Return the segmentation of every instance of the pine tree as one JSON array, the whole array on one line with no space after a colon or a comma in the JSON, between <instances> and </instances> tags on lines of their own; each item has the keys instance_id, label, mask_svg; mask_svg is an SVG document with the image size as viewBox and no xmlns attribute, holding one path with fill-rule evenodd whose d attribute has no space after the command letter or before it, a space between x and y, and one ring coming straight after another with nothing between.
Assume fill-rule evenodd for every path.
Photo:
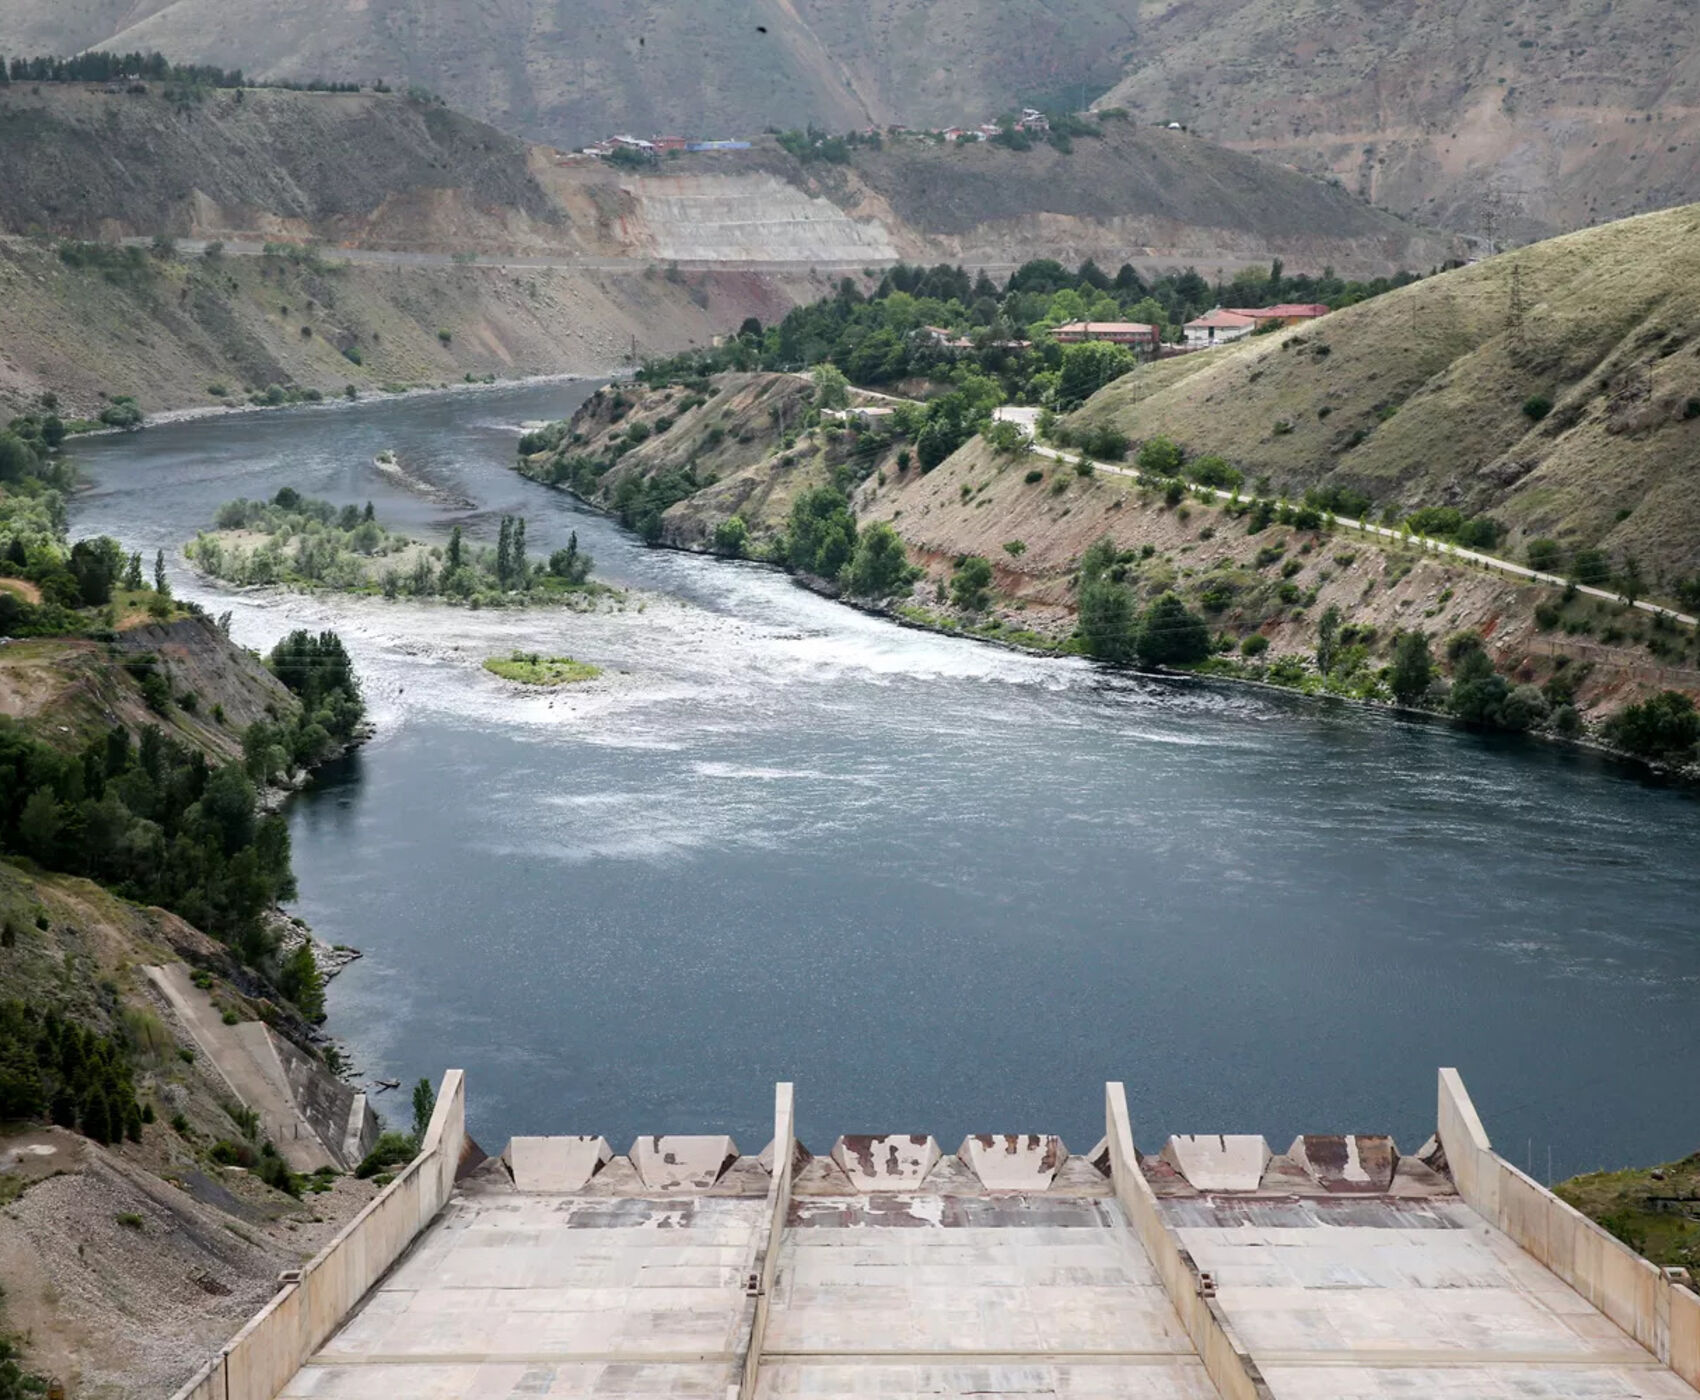
<instances>
[{"instance_id":1,"label":"pine tree","mask_svg":"<svg viewBox=\"0 0 1700 1400\"><path fill-rule=\"evenodd\" d=\"M170 597L170 588L166 573L166 568L164 555L162 549L157 551L154 567L154 590L163 597Z\"/></svg>"},{"instance_id":2,"label":"pine tree","mask_svg":"<svg viewBox=\"0 0 1700 1400\"><path fill-rule=\"evenodd\" d=\"M447 551L446 560L447 570L452 571L461 567L463 546L461 527L457 525L453 528Z\"/></svg>"},{"instance_id":3,"label":"pine tree","mask_svg":"<svg viewBox=\"0 0 1700 1400\"><path fill-rule=\"evenodd\" d=\"M84 1100L81 1113L81 1130L84 1135L103 1145L109 1144L113 1136L113 1125L110 1105L103 1089L97 1085Z\"/></svg>"},{"instance_id":4,"label":"pine tree","mask_svg":"<svg viewBox=\"0 0 1700 1400\"><path fill-rule=\"evenodd\" d=\"M511 553L512 521L511 517L504 515L501 521L497 553L496 572L498 584L505 587L511 570Z\"/></svg>"},{"instance_id":5,"label":"pine tree","mask_svg":"<svg viewBox=\"0 0 1700 1400\"><path fill-rule=\"evenodd\" d=\"M515 583L522 588L526 586L528 571L525 540L526 523L524 517L518 517L514 528L511 549L512 556L511 563Z\"/></svg>"},{"instance_id":6,"label":"pine tree","mask_svg":"<svg viewBox=\"0 0 1700 1400\"><path fill-rule=\"evenodd\" d=\"M375 522L375 510L373 502L369 500L365 505L362 519L365 522Z\"/></svg>"}]
</instances>

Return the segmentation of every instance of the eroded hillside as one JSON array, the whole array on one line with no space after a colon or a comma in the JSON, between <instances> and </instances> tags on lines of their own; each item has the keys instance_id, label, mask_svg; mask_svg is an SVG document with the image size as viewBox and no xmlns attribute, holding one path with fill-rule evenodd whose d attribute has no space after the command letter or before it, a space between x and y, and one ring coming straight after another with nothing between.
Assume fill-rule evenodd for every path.
<instances>
[{"instance_id":1,"label":"eroded hillside","mask_svg":"<svg viewBox=\"0 0 1700 1400\"><path fill-rule=\"evenodd\" d=\"M1451 228L1497 238L1528 239L1695 199L1700 193L1700 11L1694 0L1629 0L1604 7L1587 0L1534 0L1509 6L1485 0L1424 0L1396 7L1362 1L1294 5L1285 0L1206 0L1202 3L1142 6L1139 45L1130 53L1127 76L1100 103L1125 105L1143 120L1180 120L1215 139L1333 176L1376 204Z\"/></svg>"}]
</instances>

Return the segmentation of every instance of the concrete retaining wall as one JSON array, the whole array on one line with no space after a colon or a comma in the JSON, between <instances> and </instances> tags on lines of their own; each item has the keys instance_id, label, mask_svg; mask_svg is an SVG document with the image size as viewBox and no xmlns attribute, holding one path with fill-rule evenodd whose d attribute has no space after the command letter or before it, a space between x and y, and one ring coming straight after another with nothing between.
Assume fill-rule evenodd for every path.
<instances>
[{"instance_id":1,"label":"concrete retaining wall","mask_svg":"<svg viewBox=\"0 0 1700 1400\"><path fill-rule=\"evenodd\" d=\"M1157 1199L1138 1164L1123 1084L1113 1082L1106 1084L1106 1129L1112 1179L1118 1200L1159 1275L1182 1324L1223 1400L1272 1400L1272 1394L1256 1364L1213 1298L1204 1298L1197 1264L1165 1225Z\"/></svg>"},{"instance_id":2,"label":"concrete retaining wall","mask_svg":"<svg viewBox=\"0 0 1700 1400\"><path fill-rule=\"evenodd\" d=\"M776 1276L781 1242L791 1199L796 1156L793 1084L783 1082L776 1085L775 1124L772 1146L772 1177L768 1195L765 1239L761 1242L758 1260L758 1288L738 1387L733 1393L741 1400L754 1400L769 1313L771 1292Z\"/></svg>"},{"instance_id":3,"label":"concrete retaining wall","mask_svg":"<svg viewBox=\"0 0 1700 1400\"><path fill-rule=\"evenodd\" d=\"M324 1344L450 1198L465 1138L464 1079L461 1070L450 1070L443 1079L434 1113L418 1156L303 1269L298 1281L287 1283L207 1366L178 1391L173 1400L272 1400L295 1373Z\"/></svg>"},{"instance_id":4,"label":"concrete retaining wall","mask_svg":"<svg viewBox=\"0 0 1700 1400\"><path fill-rule=\"evenodd\" d=\"M1452 1176L1461 1196L1474 1210L1569 1285L1686 1381L1700 1390L1700 1295L1666 1277L1665 1273L1496 1154L1456 1069L1439 1071L1437 1132Z\"/></svg>"}]
</instances>

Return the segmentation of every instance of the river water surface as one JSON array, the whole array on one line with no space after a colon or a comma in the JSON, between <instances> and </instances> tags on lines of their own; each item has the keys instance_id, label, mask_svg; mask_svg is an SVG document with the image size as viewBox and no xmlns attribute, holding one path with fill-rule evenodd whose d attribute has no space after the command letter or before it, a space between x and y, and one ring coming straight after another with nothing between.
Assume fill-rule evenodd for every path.
<instances>
[{"instance_id":1,"label":"river water surface","mask_svg":"<svg viewBox=\"0 0 1700 1400\"><path fill-rule=\"evenodd\" d=\"M570 413L588 386L548 384L168 424L78 448L92 486L75 505L73 529L172 553L228 498L294 487L341 502L374 500L388 523L492 539L501 511L525 513L533 558L578 534L605 579L639 589L626 612L494 611L219 590L174 567L179 592L234 615L237 639L263 647L294 625L337 627L356 655L378 736L290 807L302 917L367 955L333 984L329 1025L366 1073L408 1080L465 1068L472 1130L493 1151L514 1132L603 1133L622 1151L637 1132L731 1131L746 1152L767 1141L774 1079L796 1081L801 1136L818 1151L843 1131L932 1131L949 1151L966 1131L1057 1131L1082 1152L1102 1134L1102 1082L1125 1079L1142 1147L1173 1131L1264 1132L1278 1151L1299 1131L1389 1131L1413 1151L1432 1128L1435 1066L1459 1065L1501 1150L1542 1175L1683 1155L1700 1139L1700 803L1598 759L1250 689L1151 682L901 629L819 599L765 568L649 550L605 520L510 471L520 422ZM604 666L606 683L553 697L517 694L477 665L520 644ZM447 511L383 478L370 463L382 448L476 510Z\"/></svg>"}]
</instances>

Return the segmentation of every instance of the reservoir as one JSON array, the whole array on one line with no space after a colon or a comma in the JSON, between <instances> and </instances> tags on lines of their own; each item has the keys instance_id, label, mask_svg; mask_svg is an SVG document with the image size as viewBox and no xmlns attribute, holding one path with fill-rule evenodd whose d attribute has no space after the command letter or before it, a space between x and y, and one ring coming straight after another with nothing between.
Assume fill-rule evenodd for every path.
<instances>
[{"instance_id":1,"label":"reservoir","mask_svg":"<svg viewBox=\"0 0 1700 1400\"><path fill-rule=\"evenodd\" d=\"M515 1133L602 1133L622 1152L637 1133L728 1131L751 1153L767 1141L774 1079L796 1081L800 1138L819 1153L841 1132L933 1132L949 1152L967 1131L1054 1131L1083 1153L1102 1135L1102 1082L1125 1080L1139 1146L1154 1151L1168 1132L1263 1132L1280 1151L1301 1131L1388 1131L1413 1152L1432 1129L1435 1066L1458 1065L1502 1153L1540 1176L1673 1158L1700 1148L1700 802L1598 757L1249 688L1152 680L903 629L816 597L767 567L650 550L614 524L511 471L520 423L570 414L590 385L549 383L226 416L77 444L89 488L73 504L72 535L110 533L130 549L166 549L177 591L232 619L233 636L261 649L295 626L338 629L359 664L377 737L289 806L302 915L320 936L366 954L330 986L328 1024L364 1075L410 1080L465 1068L471 1133L490 1151ZM372 501L391 527L444 539L452 524L493 543L502 513L524 514L533 559L577 536L604 580L633 589L624 611L488 610L225 589L193 578L176 551L233 496L268 497L285 484L340 503ZM520 694L478 665L517 646L594 662L607 677L582 693ZM386 447L438 493L411 493L372 465ZM375 1100L395 1120L408 1118L405 1091Z\"/></svg>"}]
</instances>

